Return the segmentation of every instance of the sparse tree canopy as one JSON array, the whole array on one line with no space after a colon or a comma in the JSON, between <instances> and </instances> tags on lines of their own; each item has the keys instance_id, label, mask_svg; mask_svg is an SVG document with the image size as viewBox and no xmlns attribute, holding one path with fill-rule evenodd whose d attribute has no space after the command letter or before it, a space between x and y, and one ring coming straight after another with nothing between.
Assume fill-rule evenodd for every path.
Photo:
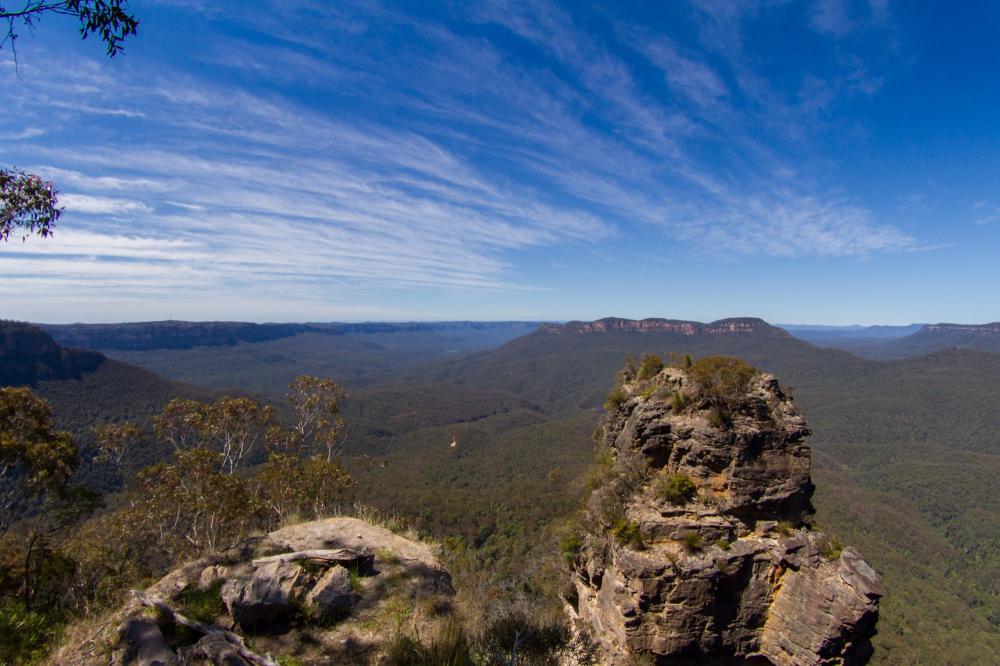
<instances>
[{"instance_id":1,"label":"sparse tree canopy","mask_svg":"<svg viewBox=\"0 0 1000 666\"><path fill-rule=\"evenodd\" d=\"M0 46L10 43L12 50L19 35L18 30L26 27L29 31L44 17L53 15L74 17L79 21L81 38L85 39L93 33L105 44L109 56L113 57L123 49L122 43L128 37L136 34L139 23L135 16L127 11L128 0L22 0L23 4L11 7L0 5L0 18L4 23L4 37L0 42Z\"/></svg>"},{"instance_id":2,"label":"sparse tree canopy","mask_svg":"<svg viewBox=\"0 0 1000 666\"><path fill-rule=\"evenodd\" d=\"M69 433L54 430L50 407L46 401L37 397L29 388L0 388L0 536L6 532L18 508L29 498L50 491L62 489L79 463L77 449Z\"/></svg>"},{"instance_id":3,"label":"sparse tree canopy","mask_svg":"<svg viewBox=\"0 0 1000 666\"><path fill-rule=\"evenodd\" d=\"M50 181L44 181L40 177L26 173L15 168L0 168L0 241L7 241L18 229L22 234L22 240L35 233L45 238L52 234L56 223L64 210L58 206L58 193Z\"/></svg>"},{"instance_id":4,"label":"sparse tree canopy","mask_svg":"<svg viewBox=\"0 0 1000 666\"><path fill-rule=\"evenodd\" d=\"M21 29L31 30L44 17L52 15L75 17L79 22L82 39L94 34L105 44L108 56L113 57L122 51L124 39L137 33L138 19L127 11L128 0L12 0L18 3L13 6L0 4L0 50L8 44L16 60L16 41ZM0 242L8 241L12 233L22 232L22 241L32 234L48 237L52 234L56 223L63 211L58 205L58 194L52 183L32 174L28 174L15 168L0 168Z\"/></svg>"}]
</instances>

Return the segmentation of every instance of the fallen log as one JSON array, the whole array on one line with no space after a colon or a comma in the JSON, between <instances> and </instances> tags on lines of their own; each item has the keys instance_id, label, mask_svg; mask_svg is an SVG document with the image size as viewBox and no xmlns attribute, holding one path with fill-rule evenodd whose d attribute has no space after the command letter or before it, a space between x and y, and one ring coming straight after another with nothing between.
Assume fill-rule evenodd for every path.
<instances>
[{"instance_id":1,"label":"fallen log","mask_svg":"<svg viewBox=\"0 0 1000 666\"><path fill-rule=\"evenodd\" d=\"M370 553L348 549L313 549L279 554L255 559L251 562L255 568L265 564L275 562L293 562L302 560L317 561L346 566L357 565L370 565L375 557Z\"/></svg>"}]
</instances>

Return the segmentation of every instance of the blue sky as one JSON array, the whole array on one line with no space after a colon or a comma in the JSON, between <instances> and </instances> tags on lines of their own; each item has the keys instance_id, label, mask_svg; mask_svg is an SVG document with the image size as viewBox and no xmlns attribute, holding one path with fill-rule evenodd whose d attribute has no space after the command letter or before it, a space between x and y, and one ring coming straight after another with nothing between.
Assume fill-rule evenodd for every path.
<instances>
[{"instance_id":1,"label":"blue sky","mask_svg":"<svg viewBox=\"0 0 1000 666\"><path fill-rule=\"evenodd\" d=\"M8 47L0 52L0 160L55 179L66 210L56 237L0 246L0 316L46 322L176 319L303 320L590 319L608 315L699 319L752 314L772 321L831 324L931 321L985 322L1000 319L1000 5L991 2L907 3L884 0L798 2L526 3L132 1L142 25L122 56L109 61L94 40L79 41L70 22L53 17L19 40L16 70Z\"/></svg>"}]
</instances>

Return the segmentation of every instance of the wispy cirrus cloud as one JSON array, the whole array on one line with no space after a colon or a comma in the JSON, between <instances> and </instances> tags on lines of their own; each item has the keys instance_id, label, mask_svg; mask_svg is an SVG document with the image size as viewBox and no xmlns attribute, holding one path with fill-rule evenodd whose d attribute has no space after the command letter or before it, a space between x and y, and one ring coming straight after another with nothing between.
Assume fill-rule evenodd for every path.
<instances>
[{"instance_id":1,"label":"wispy cirrus cloud","mask_svg":"<svg viewBox=\"0 0 1000 666\"><path fill-rule=\"evenodd\" d=\"M519 254L539 248L593 244L652 229L696 254L737 256L859 256L914 248L915 240L903 230L882 222L860 202L817 181L809 164L781 154L781 142L804 142L810 123L848 89L874 95L878 88L863 62L845 60L836 77L805 77L795 89L780 88L742 56L741 22L758 11L758 3L705 5L698 10L708 51L639 25L620 24L602 39L578 25L570 9L546 2L514 2L455 8L449 21L415 17L393 7L299 2L248 8L227 18L272 32L270 44L229 30L189 68L179 70L148 63L113 70L91 60L48 54L46 72L24 68L30 87L20 88L0 69L6 101L32 127L46 125L45 134L22 135L20 153L62 186L67 230L53 243L0 248L0 270L8 286L24 280L64 285L68 279L107 290L151 289L250 293L261 285L282 285L286 297L302 299L357 284L444 290L504 290L536 287L515 270ZM536 54L529 63L511 41Z\"/></svg>"}]
</instances>

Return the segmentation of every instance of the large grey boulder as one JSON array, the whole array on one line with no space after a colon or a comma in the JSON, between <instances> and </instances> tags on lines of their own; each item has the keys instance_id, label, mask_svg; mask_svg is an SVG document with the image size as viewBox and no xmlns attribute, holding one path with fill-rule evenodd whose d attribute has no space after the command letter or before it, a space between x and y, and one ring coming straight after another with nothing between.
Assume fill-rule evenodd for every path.
<instances>
[{"instance_id":1,"label":"large grey boulder","mask_svg":"<svg viewBox=\"0 0 1000 666\"><path fill-rule=\"evenodd\" d=\"M113 656L112 663L116 666L174 666L178 663L176 657L167 645L163 635L156 621L149 617L129 617L119 628L119 648Z\"/></svg>"},{"instance_id":2,"label":"large grey boulder","mask_svg":"<svg viewBox=\"0 0 1000 666\"><path fill-rule=\"evenodd\" d=\"M337 565L327 570L316 582L306 596L306 602L317 610L322 618L327 620L339 618L350 612L361 596L352 590L349 571L345 567Z\"/></svg>"},{"instance_id":3,"label":"large grey boulder","mask_svg":"<svg viewBox=\"0 0 1000 666\"><path fill-rule=\"evenodd\" d=\"M303 572L295 563L273 560L254 568L252 575L233 578L226 581L221 590L222 600L232 618L243 628L254 628L278 622L288 617L292 610L292 605L296 598L296 584Z\"/></svg>"},{"instance_id":4,"label":"large grey boulder","mask_svg":"<svg viewBox=\"0 0 1000 666\"><path fill-rule=\"evenodd\" d=\"M209 634L204 636L192 646L186 648L182 648L178 651L181 662L184 666L205 665L210 664L214 666L252 666L240 654L234 645L218 634Z\"/></svg>"}]
</instances>

